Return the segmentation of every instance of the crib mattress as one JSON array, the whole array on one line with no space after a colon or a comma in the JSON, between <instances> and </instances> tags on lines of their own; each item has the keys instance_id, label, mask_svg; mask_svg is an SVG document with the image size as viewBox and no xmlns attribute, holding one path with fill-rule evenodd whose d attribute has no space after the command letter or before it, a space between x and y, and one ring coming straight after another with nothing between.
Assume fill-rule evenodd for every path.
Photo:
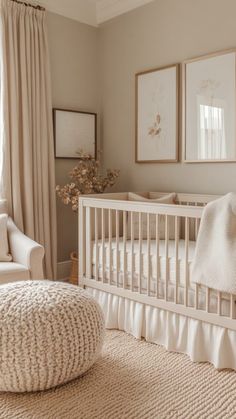
<instances>
[{"instance_id":1,"label":"crib mattress","mask_svg":"<svg viewBox=\"0 0 236 419\"><path fill-rule=\"evenodd\" d=\"M132 255L131 248L131 240L126 240L126 251L124 256L124 245L122 237L119 241L117 253L117 246L116 241L113 237L111 244L111 276L110 278L109 255L109 240L104 240L104 256L103 251L102 240L98 241L97 249L98 253L97 257L98 263L97 276L100 281L121 287L125 286L126 289L131 289L135 292L147 293L148 259L148 253L147 240L142 240L141 256L140 260L139 240L134 240L133 264L133 274L131 278ZM184 290L186 282L186 276L191 279L191 266L194 256L196 241L189 241L188 254L187 261L185 258L185 241L179 239L177 267L176 272L175 244L175 240L169 240L168 249L168 257L166 258L165 240L159 240L159 256L157 256L156 244L156 240L150 240L150 295L158 295L159 299L165 297L166 270L168 270L168 300L174 301L176 285L176 279L178 282L178 303L184 303ZM188 279L188 302L190 306L194 306L195 296L195 285ZM204 287L199 287L199 308L204 310L206 303L206 295ZM210 312L217 312L217 292L211 291L210 302ZM229 296L226 294L222 296L222 314L228 315L229 311ZM96 277L96 245L93 241L92 252L92 269L93 277ZM124 276L124 261L126 265L126 271Z\"/></svg>"},{"instance_id":2,"label":"crib mattress","mask_svg":"<svg viewBox=\"0 0 236 419\"><path fill-rule=\"evenodd\" d=\"M169 240L168 251L168 257L166 258L165 240L159 240L159 257L157 256L156 241L151 239L150 244L150 276L151 282L157 282L156 279L158 275L159 281L165 281L167 268L169 272L169 283L174 285L176 281L176 269L175 246L175 240ZM130 239L126 243L126 255L124 255L124 244L122 239L120 239L118 247L118 258L117 255L116 239L112 239L111 245L112 253L111 260L112 274L116 274L117 270L123 277L124 271L124 263L126 260L126 273L128 284L130 278L132 261L131 244ZM141 256L141 260L139 256L139 241L134 239L134 245L133 268L134 277L138 278L141 270L142 287L146 288L145 282L146 282L148 274L148 255L147 240L142 241ZM191 263L194 257L195 245L194 241L189 241L189 246L187 264L185 261L185 240L179 240L178 252L177 271L178 281L179 285L184 286L185 284L185 270L187 269L190 274ZM104 246L104 266L106 277L109 271L109 241L105 239ZM99 271L101 274L102 268L103 252L102 247L102 243L99 239L98 244L98 263ZM92 261L94 268L96 261L96 246L93 242L93 252Z\"/></svg>"}]
</instances>

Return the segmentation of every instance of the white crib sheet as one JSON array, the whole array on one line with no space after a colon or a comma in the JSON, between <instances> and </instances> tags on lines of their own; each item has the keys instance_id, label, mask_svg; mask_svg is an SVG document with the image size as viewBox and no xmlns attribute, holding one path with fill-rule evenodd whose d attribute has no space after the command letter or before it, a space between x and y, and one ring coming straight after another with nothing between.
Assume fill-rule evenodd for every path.
<instances>
[{"instance_id":1,"label":"white crib sheet","mask_svg":"<svg viewBox=\"0 0 236 419\"><path fill-rule=\"evenodd\" d=\"M169 240L168 251L168 260L166 264L165 249L165 241L160 239L159 246L158 283L158 294L159 298L164 298L165 292L166 265L169 271L168 290L168 300L174 301L176 277L175 240ZM196 241L189 241L188 258L187 267L185 261L185 240L179 240L178 253L178 267L177 271L178 281L178 303L184 303L185 270L188 269L188 276L191 280L191 264L194 257L195 245ZM119 241L118 252L118 259L117 254L116 240L113 237L111 245L112 251L111 262L111 285L123 286L124 278L124 245L122 237ZM134 291L139 291L139 272L140 266L139 259L139 241L134 239L134 273L131 280L131 241L127 239L126 246L126 262L125 289L131 289L131 283ZM102 241L98 240L98 279L102 280L106 283L110 282L109 273L109 242L106 238L104 242L104 272L102 268L103 251L102 253ZM156 253L156 240L150 240L150 295L157 295L157 265L158 259ZM147 240L142 240L142 247L141 270L141 293L145 294L147 290L148 259L147 248ZM189 282L188 303L190 306L194 306L195 298L195 284ZM222 296L222 303L221 307L223 315L229 315L229 296L226 294ZM206 303L206 294L204 288L199 287L199 309L205 309ZM210 312L217 312L217 293L211 290L210 301ZM93 241L92 252L92 271L94 279L96 274L96 245ZM118 261L118 276L117 273L117 259Z\"/></svg>"}]
</instances>

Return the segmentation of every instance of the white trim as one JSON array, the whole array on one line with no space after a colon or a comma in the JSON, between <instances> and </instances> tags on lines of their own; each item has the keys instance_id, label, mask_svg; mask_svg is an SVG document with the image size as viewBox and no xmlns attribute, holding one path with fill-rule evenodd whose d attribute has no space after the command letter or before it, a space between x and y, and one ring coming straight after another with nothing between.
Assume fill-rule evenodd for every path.
<instances>
[{"instance_id":1,"label":"white trim","mask_svg":"<svg viewBox=\"0 0 236 419\"><path fill-rule=\"evenodd\" d=\"M57 264L57 279L60 280L68 280L70 275L71 263L70 259L65 261L59 262Z\"/></svg>"},{"instance_id":2,"label":"white trim","mask_svg":"<svg viewBox=\"0 0 236 419\"><path fill-rule=\"evenodd\" d=\"M145 5L153 1L154 0L99 0L96 2L97 18L97 23L100 24L115 17L128 12L132 10Z\"/></svg>"}]
</instances>

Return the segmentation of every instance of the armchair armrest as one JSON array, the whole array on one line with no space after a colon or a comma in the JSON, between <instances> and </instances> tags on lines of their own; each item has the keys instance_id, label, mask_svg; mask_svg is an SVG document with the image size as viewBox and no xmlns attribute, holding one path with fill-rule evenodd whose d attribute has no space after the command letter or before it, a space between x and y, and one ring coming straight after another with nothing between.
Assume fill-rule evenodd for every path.
<instances>
[{"instance_id":1,"label":"armchair armrest","mask_svg":"<svg viewBox=\"0 0 236 419\"><path fill-rule=\"evenodd\" d=\"M20 231L14 223L12 219L9 216L8 221L8 235L10 250L14 262L21 264L28 268L30 272L31 279L44 279L43 261L44 255L44 248L40 245L34 241L29 238Z\"/></svg>"}]
</instances>

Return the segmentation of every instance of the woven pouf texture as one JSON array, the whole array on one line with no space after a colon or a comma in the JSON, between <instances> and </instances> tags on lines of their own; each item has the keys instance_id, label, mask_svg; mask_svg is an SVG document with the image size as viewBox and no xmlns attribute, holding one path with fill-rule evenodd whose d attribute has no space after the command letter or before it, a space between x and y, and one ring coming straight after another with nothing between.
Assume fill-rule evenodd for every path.
<instances>
[{"instance_id":1,"label":"woven pouf texture","mask_svg":"<svg viewBox=\"0 0 236 419\"><path fill-rule=\"evenodd\" d=\"M19 392L28 392L48 389L67 382L86 372L94 363L100 355L105 331L103 313L97 302L83 290L78 287L68 284L50 281L23 281L0 286L0 391Z\"/></svg>"}]
</instances>

